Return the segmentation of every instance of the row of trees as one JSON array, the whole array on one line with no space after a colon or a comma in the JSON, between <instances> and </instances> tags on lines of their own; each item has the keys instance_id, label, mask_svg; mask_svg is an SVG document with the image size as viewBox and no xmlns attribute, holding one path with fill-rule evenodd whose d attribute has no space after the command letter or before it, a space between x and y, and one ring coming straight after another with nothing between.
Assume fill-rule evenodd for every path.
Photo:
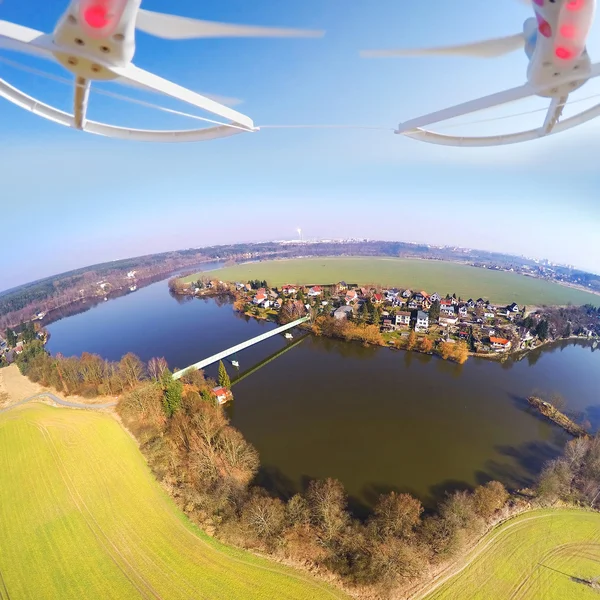
<instances>
[{"instance_id":1,"label":"row of trees","mask_svg":"<svg viewBox=\"0 0 600 600\"><path fill-rule=\"evenodd\" d=\"M549 307L538 311L521 320L519 324L536 335L541 341L554 340L582 334L586 331L592 331L600 335L600 307L586 305L579 307Z\"/></svg>"},{"instance_id":2,"label":"row of trees","mask_svg":"<svg viewBox=\"0 0 600 600\"><path fill-rule=\"evenodd\" d=\"M569 442L566 446L562 456L548 463L542 473L539 486L539 496L543 501L551 504L560 500L564 502L582 504L593 509L600 507L600 437L590 438L578 438Z\"/></svg>"},{"instance_id":3,"label":"row of trees","mask_svg":"<svg viewBox=\"0 0 600 600\"><path fill-rule=\"evenodd\" d=\"M363 586L387 593L428 572L431 567L461 553L470 540L482 534L489 524L510 514L509 495L502 484L492 481L471 491L459 491L449 494L435 512L426 514L420 501L408 494L392 492L381 496L367 521L357 521L349 511L346 493L340 481L329 479L310 482L306 489L286 500L272 496L264 489L251 485L259 469L259 454L229 423L222 409L217 405L211 392L216 382L193 370L175 382L164 359L153 359L146 364L130 353L114 364L90 354L68 359L48 356L39 341L33 341L19 358L19 367L31 378L69 393L91 390L118 389L121 396L117 410L136 438L154 473L180 506L196 523L212 531L221 540L293 561L308 568L326 569L348 585ZM600 496L600 439L581 438L568 444L563 457L548 463L540 479L539 498L546 504L561 500L596 507ZM219 369L219 382L226 386L229 378L223 363ZM349 325L365 329L372 326Z\"/></svg>"},{"instance_id":4,"label":"row of trees","mask_svg":"<svg viewBox=\"0 0 600 600\"><path fill-rule=\"evenodd\" d=\"M167 361L154 359L146 365L134 354L128 353L118 362L107 361L97 355L85 353L80 357L65 357L59 354L53 357L46 352L42 341L35 340L25 346L23 352L17 357L16 361L22 373L26 375L33 381L54 389L67 395L80 395L90 398L106 395L115 396L134 389L146 379L159 380L167 370Z\"/></svg>"},{"instance_id":5,"label":"row of trees","mask_svg":"<svg viewBox=\"0 0 600 600\"><path fill-rule=\"evenodd\" d=\"M327 570L349 585L370 587L381 591L396 588L422 575L434 564L456 555L472 537L481 533L488 523L503 513L509 496L504 487L498 482L491 482L470 492L463 491L450 494L434 514L426 515L420 501L408 494L392 492L381 496L367 521L356 520L349 511L347 495L341 483L333 479L312 481L305 490L286 500L272 496L264 489L251 485L259 469L259 454L227 420L222 409L209 399L207 392L214 383L206 380L200 371L184 374L180 381L177 407L166 402L165 379L147 381L122 397L117 408L125 423L137 437L153 471L181 507L196 523L212 532L221 540L242 547L261 551L311 569Z\"/></svg>"},{"instance_id":6,"label":"row of trees","mask_svg":"<svg viewBox=\"0 0 600 600\"><path fill-rule=\"evenodd\" d=\"M341 339L348 341L358 341L366 344L383 345L384 341L380 331L379 325L370 325L358 323L346 320L341 320L328 316L322 315L315 319L312 326L312 332L318 336L323 336Z\"/></svg>"},{"instance_id":7,"label":"row of trees","mask_svg":"<svg viewBox=\"0 0 600 600\"><path fill-rule=\"evenodd\" d=\"M128 271L135 270L138 280L147 280L170 272L183 267L197 264L207 257L199 251L193 250L152 255L97 265L81 269L25 285L13 290L0 294L0 329L4 330L21 322L30 320L34 314L40 311L48 312L99 294L98 281L102 280L108 283L112 290L129 287L130 281L127 277Z\"/></svg>"}]
</instances>

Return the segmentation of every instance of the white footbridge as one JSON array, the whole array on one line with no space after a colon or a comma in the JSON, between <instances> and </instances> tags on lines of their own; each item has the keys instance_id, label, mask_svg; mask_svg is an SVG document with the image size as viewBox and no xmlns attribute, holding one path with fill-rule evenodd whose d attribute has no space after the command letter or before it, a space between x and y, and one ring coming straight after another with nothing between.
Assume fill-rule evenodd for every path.
<instances>
[{"instance_id":1,"label":"white footbridge","mask_svg":"<svg viewBox=\"0 0 600 600\"><path fill-rule=\"evenodd\" d=\"M275 329L244 342L196 363L184 369L177 371L173 374L173 379L180 379L187 371L194 370L201 370L208 366L272 337L289 330L310 320L310 316L307 316Z\"/></svg>"}]
</instances>

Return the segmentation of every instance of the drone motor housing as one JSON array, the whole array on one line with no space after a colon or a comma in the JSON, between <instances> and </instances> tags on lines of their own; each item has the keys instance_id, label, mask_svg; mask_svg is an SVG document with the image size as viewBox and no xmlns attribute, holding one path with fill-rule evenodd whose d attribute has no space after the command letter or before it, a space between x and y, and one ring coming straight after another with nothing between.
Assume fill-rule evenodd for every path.
<instances>
[{"instance_id":1,"label":"drone motor housing","mask_svg":"<svg viewBox=\"0 0 600 600\"><path fill-rule=\"evenodd\" d=\"M60 19L53 33L53 41L57 49L53 53L57 60L77 77L89 80L114 80L117 76L103 65L123 67L132 62L135 52L135 33L136 15L142 0L74 0Z\"/></svg>"},{"instance_id":2,"label":"drone motor housing","mask_svg":"<svg viewBox=\"0 0 600 600\"><path fill-rule=\"evenodd\" d=\"M537 26L535 37L535 48L531 56L527 72L527 79L530 84L540 90L539 95L543 97L555 98L567 95L584 85L591 74L591 62L585 45L594 19L596 0L564 0L557 2L550 2L542 0L533 0L533 6L536 14ZM556 82L574 76L578 79L556 85ZM529 20L525 22L524 31L526 35L531 26Z\"/></svg>"}]
</instances>

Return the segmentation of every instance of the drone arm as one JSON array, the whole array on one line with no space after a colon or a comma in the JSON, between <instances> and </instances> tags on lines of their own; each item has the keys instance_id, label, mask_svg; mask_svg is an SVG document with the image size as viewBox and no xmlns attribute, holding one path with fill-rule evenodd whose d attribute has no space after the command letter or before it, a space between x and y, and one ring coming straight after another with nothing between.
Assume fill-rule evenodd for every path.
<instances>
[{"instance_id":1,"label":"drone arm","mask_svg":"<svg viewBox=\"0 0 600 600\"><path fill-rule=\"evenodd\" d=\"M123 83L129 82L135 86L140 85L187 103L231 121L249 130L254 130L254 123L250 118L236 111L208 98L130 64L125 67L110 67L111 72L120 77Z\"/></svg>"}]
</instances>

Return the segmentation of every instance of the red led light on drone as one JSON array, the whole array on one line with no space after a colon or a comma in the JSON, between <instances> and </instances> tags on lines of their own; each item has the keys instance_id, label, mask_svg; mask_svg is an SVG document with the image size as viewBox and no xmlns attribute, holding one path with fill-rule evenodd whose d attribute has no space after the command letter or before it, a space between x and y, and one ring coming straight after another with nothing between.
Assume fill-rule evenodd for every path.
<instances>
[{"instance_id":1,"label":"red led light on drone","mask_svg":"<svg viewBox=\"0 0 600 600\"><path fill-rule=\"evenodd\" d=\"M110 22L106 6L102 4L94 4L84 10L84 19L89 26L95 29L102 29Z\"/></svg>"},{"instance_id":2,"label":"red led light on drone","mask_svg":"<svg viewBox=\"0 0 600 600\"><path fill-rule=\"evenodd\" d=\"M572 57L573 53L567 48L561 46L561 47L556 48L556 49L555 53L558 58L566 60Z\"/></svg>"},{"instance_id":3,"label":"red led light on drone","mask_svg":"<svg viewBox=\"0 0 600 600\"><path fill-rule=\"evenodd\" d=\"M563 37L568 38L570 39L575 37L576 33L576 28L572 25L563 25L560 29L560 33Z\"/></svg>"},{"instance_id":4,"label":"red led light on drone","mask_svg":"<svg viewBox=\"0 0 600 600\"><path fill-rule=\"evenodd\" d=\"M104 38L113 34L122 19L123 13L129 0L80 0L80 8L81 22L87 30L88 35L98 38Z\"/></svg>"}]
</instances>

